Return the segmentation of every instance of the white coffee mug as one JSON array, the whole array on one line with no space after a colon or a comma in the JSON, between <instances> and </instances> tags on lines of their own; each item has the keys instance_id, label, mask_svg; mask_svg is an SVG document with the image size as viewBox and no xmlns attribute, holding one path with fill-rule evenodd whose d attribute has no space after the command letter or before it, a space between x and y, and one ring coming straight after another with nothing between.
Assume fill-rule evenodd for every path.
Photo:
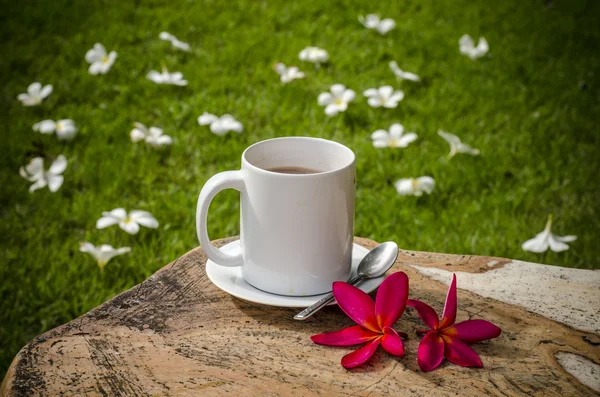
<instances>
[{"instance_id":1,"label":"white coffee mug","mask_svg":"<svg viewBox=\"0 0 600 397\"><path fill-rule=\"evenodd\" d=\"M243 279L256 288L270 293L294 296L314 295L329 292L334 281L347 281L351 273L356 173L354 153L344 145L324 139L305 137L284 137L259 142L247 148L243 153L241 170L222 172L211 177L202 188L197 204L196 223L198 238L209 259L218 265L227 266L242 266ZM232 188L240 191L241 198L240 253L234 256L223 252L212 245L207 232L207 215L209 206L216 193L227 188ZM280 169L292 167L320 171L316 173L292 174ZM279 167L279 172L271 170Z\"/></svg>"}]
</instances>

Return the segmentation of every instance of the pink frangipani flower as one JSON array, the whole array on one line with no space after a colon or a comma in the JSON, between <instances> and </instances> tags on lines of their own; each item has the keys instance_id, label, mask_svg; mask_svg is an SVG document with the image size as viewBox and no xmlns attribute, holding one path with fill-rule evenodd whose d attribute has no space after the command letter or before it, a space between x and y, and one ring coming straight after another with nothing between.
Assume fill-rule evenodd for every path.
<instances>
[{"instance_id":1,"label":"pink frangipani flower","mask_svg":"<svg viewBox=\"0 0 600 397\"><path fill-rule=\"evenodd\" d=\"M374 302L371 297L361 290L345 282L333 282L333 293L340 308L353 320L358 324L338 331L323 333L311 336L311 340L318 344L332 346L350 346L367 342L365 345L343 357L341 363L344 368L349 369L362 365L370 359L380 344L391 355L404 357L404 348L401 336L408 336L402 332L398 333L392 327L404 312L408 296L409 282L407 275L403 272L396 272L385 278L379 288Z\"/></svg>"},{"instance_id":2,"label":"pink frangipani flower","mask_svg":"<svg viewBox=\"0 0 600 397\"><path fill-rule=\"evenodd\" d=\"M441 322L438 315L432 307L418 300L408 300L407 305L415 309L420 317L431 330L418 330L416 334L425 334L418 347L418 365L423 372L428 372L438 367L442 362L444 358L457 365L467 367L482 367L483 365L477 353L467 345L500 336L501 328L485 320L468 320L455 324L457 308L456 275L454 275L448 291Z\"/></svg>"}]
</instances>

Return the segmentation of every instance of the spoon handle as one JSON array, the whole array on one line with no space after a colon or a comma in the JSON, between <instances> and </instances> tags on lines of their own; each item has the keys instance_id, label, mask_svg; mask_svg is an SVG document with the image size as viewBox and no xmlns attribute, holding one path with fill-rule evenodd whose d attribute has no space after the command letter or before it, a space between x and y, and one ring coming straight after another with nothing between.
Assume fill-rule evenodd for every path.
<instances>
[{"instance_id":1,"label":"spoon handle","mask_svg":"<svg viewBox=\"0 0 600 397\"><path fill-rule=\"evenodd\" d=\"M334 299L333 291L331 292L310 306L300 312L296 315L294 317L295 320L306 320ZM358 283L363 278L359 276L356 276L347 283L354 285Z\"/></svg>"}]
</instances>

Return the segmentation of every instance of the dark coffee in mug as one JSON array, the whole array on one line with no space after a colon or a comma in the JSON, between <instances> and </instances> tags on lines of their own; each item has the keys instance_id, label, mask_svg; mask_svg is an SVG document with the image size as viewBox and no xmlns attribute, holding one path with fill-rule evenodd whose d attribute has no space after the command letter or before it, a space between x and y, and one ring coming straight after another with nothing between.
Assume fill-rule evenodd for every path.
<instances>
[{"instance_id":1,"label":"dark coffee in mug","mask_svg":"<svg viewBox=\"0 0 600 397\"><path fill-rule=\"evenodd\" d=\"M282 167L278 167L268 168L267 171L278 173L287 174L311 174L320 173L324 171L319 170L302 167L296 166L284 166Z\"/></svg>"}]
</instances>

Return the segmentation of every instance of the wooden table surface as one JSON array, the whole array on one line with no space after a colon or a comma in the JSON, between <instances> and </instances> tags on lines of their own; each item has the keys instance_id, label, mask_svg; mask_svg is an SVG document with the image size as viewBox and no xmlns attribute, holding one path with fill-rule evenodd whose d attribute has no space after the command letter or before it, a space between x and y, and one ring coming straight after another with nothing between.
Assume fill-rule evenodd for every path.
<instances>
[{"instance_id":1,"label":"wooden table surface","mask_svg":"<svg viewBox=\"0 0 600 397\"><path fill-rule=\"evenodd\" d=\"M300 322L293 320L296 309L262 306L234 298L213 285L205 273L206 256L201 248L197 248L163 268L147 280L78 318L35 338L16 356L2 384L0 396L210 396L214 395L261 396L586 396L600 393L600 271L559 268L497 258L402 251L392 271L405 271L410 277L410 298L424 300L441 312L452 271L458 275L458 321L473 318L487 319L503 329L499 338L473 345L484 363L483 369L469 369L446 363L433 372L422 373L417 366L416 353L419 340L413 332L422 326L415 312L409 308L394 327L411 335L405 343L406 356L399 360L379 349L369 364L353 370L345 370L340 364L341 357L353 349L318 346L310 341L309 335L341 328L353 324L336 306L327 308L308 321ZM358 238L355 242L370 249L377 245L374 241ZM224 239L214 243L220 246L234 239Z\"/></svg>"}]
</instances>

